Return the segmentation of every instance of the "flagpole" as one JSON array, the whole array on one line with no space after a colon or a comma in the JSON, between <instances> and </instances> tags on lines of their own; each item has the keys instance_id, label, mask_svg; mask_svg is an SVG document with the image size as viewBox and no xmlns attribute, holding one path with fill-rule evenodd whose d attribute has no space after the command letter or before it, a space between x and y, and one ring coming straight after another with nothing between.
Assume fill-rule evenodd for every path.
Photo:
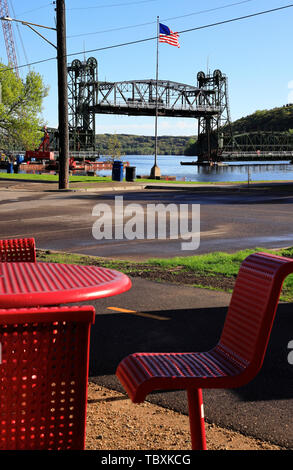
<instances>
[{"instance_id":1,"label":"flagpole","mask_svg":"<svg viewBox=\"0 0 293 470\"><path fill-rule=\"evenodd\" d=\"M160 32L159 23L159 16L157 16L157 42L156 63L156 103L155 124L155 154L154 165L152 169L151 170L151 178L154 178L162 176L160 170L157 164L158 142L158 138L157 134L158 132L158 85L159 63L159 36Z\"/></svg>"},{"instance_id":2,"label":"flagpole","mask_svg":"<svg viewBox=\"0 0 293 470\"><path fill-rule=\"evenodd\" d=\"M159 65L158 67L159 59L159 18L157 15L157 51L156 70L156 108L155 127L155 167L157 164L157 152L158 148L157 143L157 137L158 117L158 75Z\"/></svg>"}]
</instances>

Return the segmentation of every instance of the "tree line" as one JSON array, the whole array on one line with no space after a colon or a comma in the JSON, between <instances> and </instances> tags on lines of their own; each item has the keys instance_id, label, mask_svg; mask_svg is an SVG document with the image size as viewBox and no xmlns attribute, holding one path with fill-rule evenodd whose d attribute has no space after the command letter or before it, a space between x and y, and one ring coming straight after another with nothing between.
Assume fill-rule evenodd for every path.
<instances>
[{"instance_id":1,"label":"tree line","mask_svg":"<svg viewBox=\"0 0 293 470\"><path fill-rule=\"evenodd\" d=\"M293 133L293 104L287 104L281 107L277 107L267 110L257 110L252 114L237 120L231 125L233 134L237 134L253 132L259 131L270 132L284 132Z\"/></svg>"},{"instance_id":2,"label":"tree line","mask_svg":"<svg viewBox=\"0 0 293 470\"><path fill-rule=\"evenodd\" d=\"M97 134L95 139L96 143L96 151L100 153L100 155L111 155L114 153L122 155L150 155L154 154L155 144L155 137L149 136L142 136L127 134L109 134ZM173 136L158 136L158 153L161 155L184 155L184 152L190 138L189 137Z\"/></svg>"}]
</instances>

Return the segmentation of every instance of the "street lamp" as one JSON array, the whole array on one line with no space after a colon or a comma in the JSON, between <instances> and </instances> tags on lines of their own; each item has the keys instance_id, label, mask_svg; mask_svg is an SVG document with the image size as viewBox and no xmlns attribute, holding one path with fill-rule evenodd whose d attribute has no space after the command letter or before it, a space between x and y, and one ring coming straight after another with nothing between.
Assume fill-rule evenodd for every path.
<instances>
[{"instance_id":1,"label":"street lamp","mask_svg":"<svg viewBox=\"0 0 293 470\"><path fill-rule=\"evenodd\" d=\"M56 0L56 28L46 26L20 20L6 16L0 18L3 21L10 21L19 22L33 30L33 31L57 50L58 87L58 109L59 131L59 189L69 189L69 138L68 115L67 73L66 32L65 7L65 0ZM57 45L55 45L46 38L38 31L33 26L56 31L57 33Z\"/></svg>"}]
</instances>

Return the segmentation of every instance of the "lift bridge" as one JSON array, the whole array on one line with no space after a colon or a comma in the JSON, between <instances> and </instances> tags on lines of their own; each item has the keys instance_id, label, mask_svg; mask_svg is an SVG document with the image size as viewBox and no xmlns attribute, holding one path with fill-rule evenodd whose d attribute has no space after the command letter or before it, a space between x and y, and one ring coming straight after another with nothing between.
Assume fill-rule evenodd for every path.
<instances>
[{"instance_id":1,"label":"lift bridge","mask_svg":"<svg viewBox=\"0 0 293 470\"><path fill-rule=\"evenodd\" d=\"M229 126L230 120L226 77L218 69L211 75L206 75L202 72L197 73L197 86L183 84L167 80L157 80L150 79L115 82L102 81L98 80L98 62L93 56L85 61L75 59L68 67L68 88L70 149L76 151L95 151L95 114L114 114L138 116L150 116L171 117L192 118L198 120L198 131L200 150L198 154L201 159L211 159L219 156L221 152L220 128Z\"/></svg>"}]
</instances>

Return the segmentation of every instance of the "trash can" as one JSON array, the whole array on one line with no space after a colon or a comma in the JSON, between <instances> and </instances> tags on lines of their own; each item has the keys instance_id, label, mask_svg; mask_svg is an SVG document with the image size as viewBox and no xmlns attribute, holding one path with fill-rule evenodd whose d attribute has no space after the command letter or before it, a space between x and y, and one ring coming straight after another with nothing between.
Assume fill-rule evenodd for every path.
<instances>
[{"instance_id":1,"label":"trash can","mask_svg":"<svg viewBox=\"0 0 293 470\"><path fill-rule=\"evenodd\" d=\"M115 181L123 181L123 162L119 161L115 161L113 162L112 173L112 180Z\"/></svg>"},{"instance_id":2,"label":"trash can","mask_svg":"<svg viewBox=\"0 0 293 470\"><path fill-rule=\"evenodd\" d=\"M24 162L24 155L17 155L16 158L17 164L22 164L20 163Z\"/></svg>"},{"instance_id":3,"label":"trash can","mask_svg":"<svg viewBox=\"0 0 293 470\"><path fill-rule=\"evenodd\" d=\"M129 166L127 167L126 168L126 178L125 176L126 181L133 182L135 180L136 174L136 167Z\"/></svg>"},{"instance_id":4,"label":"trash can","mask_svg":"<svg viewBox=\"0 0 293 470\"><path fill-rule=\"evenodd\" d=\"M8 162L7 167L7 173L11 173L15 172L13 170L13 163Z\"/></svg>"}]
</instances>

